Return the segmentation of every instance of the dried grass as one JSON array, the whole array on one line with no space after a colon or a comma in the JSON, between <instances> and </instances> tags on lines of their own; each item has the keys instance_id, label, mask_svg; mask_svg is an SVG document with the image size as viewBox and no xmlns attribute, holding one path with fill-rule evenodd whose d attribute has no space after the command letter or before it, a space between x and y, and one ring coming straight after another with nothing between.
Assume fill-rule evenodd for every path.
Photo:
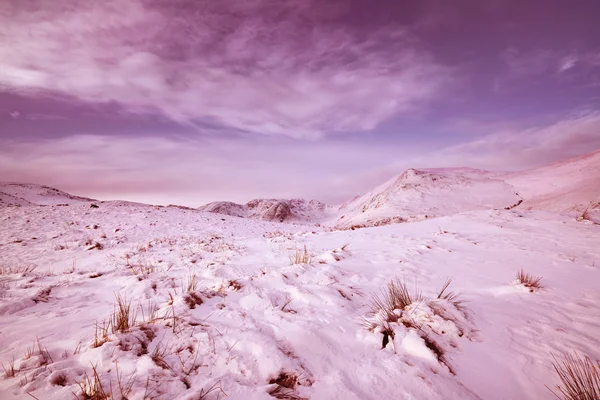
<instances>
[{"instance_id":1,"label":"dried grass","mask_svg":"<svg viewBox=\"0 0 600 400\"><path fill-rule=\"evenodd\" d=\"M296 249L295 253L291 255L290 254L289 260L290 258L290 265L305 264L309 264L311 260L311 256L307 250L306 244L303 249L304 250L300 250Z\"/></svg>"},{"instance_id":2,"label":"dried grass","mask_svg":"<svg viewBox=\"0 0 600 400\"><path fill-rule=\"evenodd\" d=\"M198 284L197 280L196 275L189 275L187 279L186 289L185 292L195 292L197 289Z\"/></svg>"},{"instance_id":3,"label":"dried grass","mask_svg":"<svg viewBox=\"0 0 600 400\"><path fill-rule=\"evenodd\" d=\"M119 393L121 397L121 400L125 400L129 398L136 380L136 374L131 375L127 381L123 381L122 376L118 368L118 364L115 360L115 370L117 378L117 386L119 390Z\"/></svg>"},{"instance_id":4,"label":"dried grass","mask_svg":"<svg viewBox=\"0 0 600 400\"><path fill-rule=\"evenodd\" d=\"M95 329L94 340L91 347L96 348L101 346L105 343L109 341L109 336L111 329L111 319L107 320L109 321L104 320L101 327L96 321L95 325Z\"/></svg>"},{"instance_id":5,"label":"dried grass","mask_svg":"<svg viewBox=\"0 0 600 400\"><path fill-rule=\"evenodd\" d=\"M554 355L551 356L554 358L553 366L560 379L562 384L555 387L556 392L549 388L552 393L559 399L570 400L596 400L600 399L600 361L592 361L588 356L581 357L577 354L573 355L567 354L562 361L558 361Z\"/></svg>"},{"instance_id":6,"label":"dried grass","mask_svg":"<svg viewBox=\"0 0 600 400\"><path fill-rule=\"evenodd\" d=\"M464 301L460 299L462 293L458 292L450 291L448 289L452 282L452 278L447 278L439 292L438 291L437 299L445 300L453 304L457 309L461 311L465 311L466 309L465 304L464 306Z\"/></svg>"},{"instance_id":7,"label":"dried grass","mask_svg":"<svg viewBox=\"0 0 600 400\"><path fill-rule=\"evenodd\" d=\"M131 327L135 326L136 315L131 309L131 301L128 301L126 297L116 293L116 298L117 302L114 306L114 311L111 317L111 325L113 333L124 332L128 332Z\"/></svg>"},{"instance_id":8,"label":"dried grass","mask_svg":"<svg viewBox=\"0 0 600 400\"><path fill-rule=\"evenodd\" d=\"M126 296L122 296L119 294L115 294L116 299L116 303L113 307L113 312L107 320L103 320L101 325L96 322L95 325L95 332L92 347L99 347L110 340L108 335L112 334L123 333L127 332L136 325L137 319L137 314L131 309L131 301L127 300ZM150 314L152 319L155 314Z\"/></svg>"},{"instance_id":9,"label":"dried grass","mask_svg":"<svg viewBox=\"0 0 600 400\"><path fill-rule=\"evenodd\" d=\"M9 362L7 367L2 363L0 361L0 367L1 365L3 370L6 378L11 378L15 376L17 371L15 368L15 362L14 358Z\"/></svg>"},{"instance_id":10,"label":"dried grass","mask_svg":"<svg viewBox=\"0 0 600 400\"><path fill-rule=\"evenodd\" d=\"M161 368L165 369L166 370L171 370L171 368L167 361L166 361L165 357L167 354L167 347L162 345L162 342L159 342L153 351L151 355L151 358L154 363Z\"/></svg>"},{"instance_id":11,"label":"dried grass","mask_svg":"<svg viewBox=\"0 0 600 400\"><path fill-rule=\"evenodd\" d=\"M200 393L198 399L199 400L204 400L208 398L207 396L212 393L216 391L218 391L227 397L227 393L223 391L222 387L220 382L217 382L207 388L203 388Z\"/></svg>"},{"instance_id":12,"label":"dried grass","mask_svg":"<svg viewBox=\"0 0 600 400\"><path fill-rule=\"evenodd\" d=\"M542 278L541 276L534 276L525 272L522 268L517 272L516 277L517 283L521 284L526 287L531 291L529 292L534 292L535 290L539 290L545 288L540 282Z\"/></svg>"},{"instance_id":13,"label":"dried grass","mask_svg":"<svg viewBox=\"0 0 600 400\"><path fill-rule=\"evenodd\" d=\"M110 390L108 392L103 388L102 383L99 377L97 369L95 365L92 365L92 374L91 378L85 371L84 376L82 381L77 383L81 393L78 397L83 400L107 400L113 398L112 394Z\"/></svg>"},{"instance_id":14,"label":"dried grass","mask_svg":"<svg viewBox=\"0 0 600 400\"><path fill-rule=\"evenodd\" d=\"M25 274L32 273L38 267L34 265L23 265L21 266L0 266L0 275Z\"/></svg>"},{"instance_id":15,"label":"dried grass","mask_svg":"<svg viewBox=\"0 0 600 400\"><path fill-rule=\"evenodd\" d=\"M132 254L127 252L124 256L125 262L125 267L129 269L133 275L137 275L144 276L148 275L156 271L156 266L150 263L147 264L145 261L145 257L143 258L138 255L138 259L137 262L132 262Z\"/></svg>"},{"instance_id":16,"label":"dried grass","mask_svg":"<svg viewBox=\"0 0 600 400\"><path fill-rule=\"evenodd\" d=\"M419 290L415 290L415 294L411 295L405 283L397 277L388 282L387 290L382 290L381 296L376 294L372 296L370 308L370 314L375 315L381 312L385 314L385 321L390 322L397 322L400 318L405 308L415 302L420 302L425 300L425 298Z\"/></svg>"},{"instance_id":17,"label":"dried grass","mask_svg":"<svg viewBox=\"0 0 600 400\"><path fill-rule=\"evenodd\" d=\"M299 380L297 375L293 373L282 372L275 378L270 380L269 384L277 385L268 392L270 396L274 397L278 399L291 400L302 400L306 399L298 395L295 391L298 385Z\"/></svg>"},{"instance_id":18,"label":"dried grass","mask_svg":"<svg viewBox=\"0 0 600 400\"><path fill-rule=\"evenodd\" d=\"M590 209L585 209L581 214L577 216L576 220L580 222L583 221L587 221L594 222L591 220L591 216L589 210Z\"/></svg>"}]
</instances>

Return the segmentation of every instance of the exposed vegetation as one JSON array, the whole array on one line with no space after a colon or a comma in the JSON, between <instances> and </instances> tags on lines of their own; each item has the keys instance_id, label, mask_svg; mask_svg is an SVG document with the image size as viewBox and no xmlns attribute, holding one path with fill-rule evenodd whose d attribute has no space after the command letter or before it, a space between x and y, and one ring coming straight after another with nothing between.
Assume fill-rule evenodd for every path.
<instances>
[{"instance_id":1,"label":"exposed vegetation","mask_svg":"<svg viewBox=\"0 0 600 400\"><path fill-rule=\"evenodd\" d=\"M544 287L541 283L542 276L535 276L531 274L527 273L521 268L516 275L516 282L528 288L530 292L532 292L543 289Z\"/></svg>"},{"instance_id":2,"label":"exposed vegetation","mask_svg":"<svg viewBox=\"0 0 600 400\"><path fill-rule=\"evenodd\" d=\"M303 264L309 264L311 260L311 256L308 251L306 245L305 245L302 251L297 249L294 254L290 255L290 265Z\"/></svg>"},{"instance_id":3,"label":"exposed vegetation","mask_svg":"<svg viewBox=\"0 0 600 400\"><path fill-rule=\"evenodd\" d=\"M554 360L553 366L561 381L561 385L556 385L555 390L550 389L555 396L559 399L570 400L596 400L600 399L600 361L593 361L587 356L583 357L567 354L562 361L558 361L553 355Z\"/></svg>"}]
</instances>

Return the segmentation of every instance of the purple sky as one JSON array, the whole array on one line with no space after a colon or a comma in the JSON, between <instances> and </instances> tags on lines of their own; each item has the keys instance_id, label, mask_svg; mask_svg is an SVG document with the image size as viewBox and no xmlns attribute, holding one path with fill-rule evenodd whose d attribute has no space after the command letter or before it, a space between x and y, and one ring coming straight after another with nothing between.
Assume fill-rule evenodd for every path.
<instances>
[{"instance_id":1,"label":"purple sky","mask_svg":"<svg viewBox=\"0 0 600 400\"><path fill-rule=\"evenodd\" d=\"M408 167L466 166L498 170L514 170L534 167L600 148L600 2L596 0L473 0L469 1L259 0L1 0L0 9L0 180L42 183L83 195L195 206L214 200L246 201L258 197L307 197L337 203L371 188Z\"/></svg>"}]
</instances>

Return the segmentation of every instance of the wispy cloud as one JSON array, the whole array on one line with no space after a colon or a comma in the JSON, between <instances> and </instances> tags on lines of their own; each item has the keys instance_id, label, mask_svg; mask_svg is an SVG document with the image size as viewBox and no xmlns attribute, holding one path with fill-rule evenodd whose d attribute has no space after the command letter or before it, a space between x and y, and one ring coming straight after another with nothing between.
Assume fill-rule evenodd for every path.
<instances>
[{"instance_id":1,"label":"wispy cloud","mask_svg":"<svg viewBox=\"0 0 600 400\"><path fill-rule=\"evenodd\" d=\"M210 201L225 200L242 202L261 197L295 197L314 198L331 203L340 203L371 189L407 168L448 167L463 166L494 170L521 170L543 165L600 148L600 115L591 113L568 118L548 125L521 129L505 129L475 140L437 150L433 145L403 146L401 150L389 145L332 141L300 142L284 138L264 138L258 141L220 138L193 140L170 137L112 137L89 135L27 141L17 139L5 140L0 148L0 176L5 180L46 184L79 194L102 198L125 199L165 204L174 203L197 206Z\"/></svg>"},{"instance_id":2,"label":"wispy cloud","mask_svg":"<svg viewBox=\"0 0 600 400\"><path fill-rule=\"evenodd\" d=\"M600 113L586 113L566 118L549 124L525 128L506 128L488 134L477 139L439 149L423 150L405 154L396 161L386 166L371 169L352 176L348 176L337 183L341 186L352 185L368 190L408 168L467 167L496 171L516 171L534 168L600 149Z\"/></svg>"},{"instance_id":3,"label":"wispy cloud","mask_svg":"<svg viewBox=\"0 0 600 400\"><path fill-rule=\"evenodd\" d=\"M312 138L335 132L371 130L389 117L412 110L435 96L450 76L449 70L437 64L430 54L421 49L415 38L400 28L383 28L366 33L347 29L334 21L337 10L320 2L279 2L267 0L182 2L130 0L94 2L71 0L68 4L38 0L2 2L0 9L0 88L27 93L58 93L89 102L115 102L135 113L159 112L181 123L208 123L246 132Z\"/></svg>"},{"instance_id":4,"label":"wispy cloud","mask_svg":"<svg viewBox=\"0 0 600 400\"><path fill-rule=\"evenodd\" d=\"M574 67L578 61L577 57L573 55L569 55L571 56L564 57L560 63L559 69L559 72L563 72L568 70Z\"/></svg>"},{"instance_id":5,"label":"wispy cloud","mask_svg":"<svg viewBox=\"0 0 600 400\"><path fill-rule=\"evenodd\" d=\"M459 166L463 165L495 170L519 170L532 168L573 156L593 151L600 148L600 113L586 113L557 121L552 124L521 129L511 129L499 131L467 143L449 147L436 154L437 162L445 164L439 166Z\"/></svg>"},{"instance_id":6,"label":"wispy cloud","mask_svg":"<svg viewBox=\"0 0 600 400\"><path fill-rule=\"evenodd\" d=\"M500 60L504 62L510 76L514 78L517 78L545 73L549 71L555 71L560 58L557 55L554 50L544 49L526 50L515 47L510 47L500 54Z\"/></svg>"},{"instance_id":7,"label":"wispy cloud","mask_svg":"<svg viewBox=\"0 0 600 400\"><path fill-rule=\"evenodd\" d=\"M518 48L513 46L502 52L499 57L504 64L508 73L509 77L514 79L523 78L529 79L534 76L538 76L546 74L551 74L571 72L579 67L582 69L574 72L583 75L584 80L588 81L594 78L593 76L588 76L590 71L600 66L600 49L586 50L585 51L567 48L553 49L543 49L539 48L533 49Z\"/></svg>"},{"instance_id":8,"label":"wispy cloud","mask_svg":"<svg viewBox=\"0 0 600 400\"><path fill-rule=\"evenodd\" d=\"M93 197L136 200L165 204L174 203L197 206L210 201L225 200L243 202L262 197L295 197L314 198L334 203L345 200L363 190L363 186L352 184L337 185L344 178L384 163L390 163L399 155L398 151L388 146L362 143L356 145L338 141L300 142L285 138L269 138L245 140L220 138L194 140L171 137L110 137L95 135L76 135L71 137L40 139L28 141L17 139L5 140L0 148L0 177L4 180L45 184L75 193Z\"/></svg>"}]
</instances>

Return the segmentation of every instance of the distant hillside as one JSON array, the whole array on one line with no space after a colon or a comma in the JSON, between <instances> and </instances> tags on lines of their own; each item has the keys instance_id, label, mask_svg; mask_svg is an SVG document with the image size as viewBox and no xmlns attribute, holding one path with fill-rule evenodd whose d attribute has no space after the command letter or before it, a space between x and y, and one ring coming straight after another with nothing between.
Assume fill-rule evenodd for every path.
<instances>
[{"instance_id":1,"label":"distant hillside","mask_svg":"<svg viewBox=\"0 0 600 400\"><path fill-rule=\"evenodd\" d=\"M73 195L54 188L42 185L23 183L14 183L0 182L0 206L4 205L13 206L42 205L71 204L72 203L96 201L97 200Z\"/></svg>"},{"instance_id":2,"label":"distant hillside","mask_svg":"<svg viewBox=\"0 0 600 400\"><path fill-rule=\"evenodd\" d=\"M230 202L215 202L207 204L198 208L198 210L203 211L224 214L234 216L268 221L287 222L318 222L334 215L337 208L315 200L293 199L288 200L282 199L255 199L243 205Z\"/></svg>"}]
</instances>

